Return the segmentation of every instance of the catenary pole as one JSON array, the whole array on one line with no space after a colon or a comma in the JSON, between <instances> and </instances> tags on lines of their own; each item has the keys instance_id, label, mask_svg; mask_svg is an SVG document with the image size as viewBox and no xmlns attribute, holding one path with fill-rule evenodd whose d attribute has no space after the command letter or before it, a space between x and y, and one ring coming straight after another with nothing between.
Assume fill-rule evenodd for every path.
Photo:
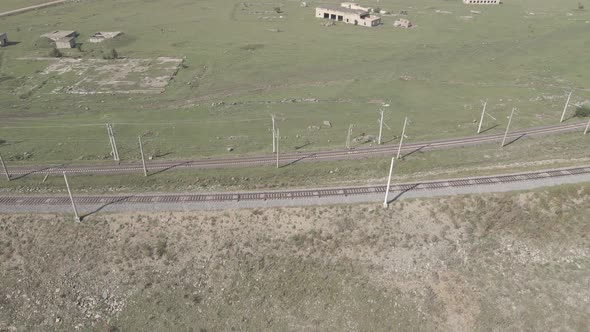
<instances>
[{"instance_id":1,"label":"catenary pole","mask_svg":"<svg viewBox=\"0 0 590 332\"><path fill-rule=\"evenodd\" d=\"M403 142L405 136L405 132L407 124L408 119L409 118L405 117L404 124L400 141L397 154L397 159L400 159Z\"/></svg>"},{"instance_id":2,"label":"catenary pole","mask_svg":"<svg viewBox=\"0 0 590 332\"><path fill-rule=\"evenodd\" d=\"M114 159L116 160L115 152L112 135L111 133L111 129L109 124L107 123L106 125L108 137L109 137L109 141L111 148L111 153Z\"/></svg>"},{"instance_id":3,"label":"catenary pole","mask_svg":"<svg viewBox=\"0 0 590 332\"><path fill-rule=\"evenodd\" d=\"M561 124L564 120L568 106L569 106L570 99L573 92L572 90L569 94L565 105L564 108L560 121Z\"/></svg>"},{"instance_id":4,"label":"catenary pole","mask_svg":"<svg viewBox=\"0 0 590 332\"><path fill-rule=\"evenodd\" d=\"M509 132L509 128L513 117L514 112L516 109L517 108L513 108L510 116L509 119L506 129L504 137L502 143L501 147L504 147L508 132Z\"/></svg>"},{"instance_id":5,"label":"catenary pole","mask_svg":"<svg viewBox=\"0 0 590 332\"><path fill-rule=\"evenodd\" d=\"M484 103L482 112L479 124L477 133L480 134L486 110L487 105L487 101L484 102Z\"/></svg>"},{"instance_id":6,"label":"catenary pole","mask_svg":"<svg viewBox=\"0 0 590 332\"><path fill-rule=\"evenodd\" d=\"M381 108L380 113L380 124L378 140L378 145L381 145L382 143L382 134L383 124L384 112Z\"/></svg>"},{"instance_id":7,"label":"catenary pole","mask_svg":"<svg viewBox=\"0 0 590 332\"><path fill-rule=\"evenodd\" d=\"M64 171L63 174L65 182L69 196L71 202L75 217L75 221L78 222L80 222L81 221L79 217L77 209L72 195L69 184L67 178L66 174Z\"/></svg>"},{"instance_id":8,"label":"catenary pole","mask_svg":"<svg viewBox=\"0 0 590 332\"><path fill-rule=\"evenodd\" d=\"M585 135L587 134L590 128L590 119L585 129L584 134Z\"/></svg>"},{"instance_id":9,"label":"catenary pole","mask_svg":"<svg viewBox=\"0 0 590 332\"><path fill-rule=\"evenodd\" d=\"M279 168L279 149L280 131L278 127L276 130L276 168Z\"/></svg>"},{"instance_id":10,"label":"catenary pole","mask_svg":"<svg viewBox=\"0 0 590 332\"><path fill-rule=\"evenodd\" d=\"M143 168L144 174L147 178L147 169L145 159L142 142L141 136L138 136L139 141L139 145L141 154Z\"/></svg>"},{"instance_id":11,"label":"catenary pole","mask_svg":"<svg viewBox=\"0 0 590 332\"><path fill-rule=\"evenodd\" d=\"M115 159L116 161L120 161L120 160L117 147L114 133L112 127L112 125L110 125L110 129L112 137L114 149L116 157Z\"/></svg>"},{"instance_id":12,"label":"catenary pole","mask_svg":"<svg viewBox=\"0 0 590 332\"><path fill-rule=\"evenodd\" d=\"M392 158L391 161L388 179L383 206L385 208L387 208L389 204L388 201L388 196L390 188L391 180L395 159L396 158Z\"/></svg>"},{"instance_id":13,"label":"catenary pole","mask_svg":"<svg viewBox=\"0 0 590 332\"><path fill-rule=\"evenodd\" d=\"M0 163L4 171L7 181L11 181L10 175L3 160L1 154L0 156Z\"/></svg>"},{"instance_id":14,"label":"catenary pole","mask_svg":"<svg viewBox=\"0 0 590 332\"><path fill-rule=\"evenodd\" d=\"M275 117L276 116L272 115L272 128L273 146L273 153L276 152L276 142L275 144L276 136L275 121Z\"/></svg>"}]
</instances>

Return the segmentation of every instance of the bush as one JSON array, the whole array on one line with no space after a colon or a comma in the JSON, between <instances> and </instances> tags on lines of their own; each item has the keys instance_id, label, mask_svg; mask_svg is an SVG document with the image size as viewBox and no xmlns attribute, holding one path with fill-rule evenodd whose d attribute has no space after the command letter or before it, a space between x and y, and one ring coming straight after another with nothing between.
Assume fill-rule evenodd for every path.
<instances>
[{"instance_id":1,"label":"bush","mask_svg":"<svg viewBox=\"0 0 590 332\"><path fill-rule=\"evenodd\" d=\"M574 116L578 118L590 117L590 107L588 106L578 106L577 108Z\"/></svg>"},{"instance_id":2,"label":"bush","mask_svg":"<svg viewBox=\"0 0 590 332\"><path fill-rule=\"evenodd\" d=\"M279 7L274 7L274 11L279 14L282 13L281 8Z\"/></svg>"},{"instance_id":3,"label":"bush","mask_svg":"<svg viewBox=\"0 0 590 332\"><path fill-rule=\"evenodd\" d=\"M158 258L160 258L166 253L167 245L167 241L163 240L158 240L157 244L156 245L156 254Z\"/></svg>"},{"instance_id":4,"label":"bush","mask_svg":"<svg viewBox=\"0 0 590 332\"><path fill-rule=\"evenodd\" d=\"M113 48L105 54L103 54L103 59L107 60L118 59L119 57L119 55L115 48Z\"/></svg>"},{"instance_id":5,"label":"bush","mask_svg":"<svg viewBox=\"0 0 590 332\"><path fill-rule=\"evenodd\" d=\"M578 4L578 10L584 10L584 6L580 1Z\"/></svg>"},{"instance_id":6,"label":"bush","mask_svg":"<svg viewBox=\"0 0 590 332\"><path fill-rule=\"evenodd\" d=\"M63 56L63 55L60 50L56 48L52 48L48 55L50 56L48 57L52 57L59 58Z\"/></svg>"}]
</instances>

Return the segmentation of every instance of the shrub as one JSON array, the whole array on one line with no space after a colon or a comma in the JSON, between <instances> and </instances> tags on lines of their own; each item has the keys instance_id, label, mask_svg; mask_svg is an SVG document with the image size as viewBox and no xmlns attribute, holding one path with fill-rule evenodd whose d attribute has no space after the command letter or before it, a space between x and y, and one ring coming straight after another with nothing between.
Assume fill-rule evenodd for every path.
<instances>
[{"instance_id":1,"label":"shrub","mask_svg":"<svg viewBox=\"0 0 590 332\"><path fill-rule=\"evenodd\" d=\"M165 240L158 240L158 241L156 245L156 255L160 258L166 253L167 243L167 241Z\"/></svg>"},{"instance_id":2,"label":"shrub","mask_svg":"<svg viewBox=\"0 0 590 332\"><path fill-rule=\"evenodd\" d=\"M590 117L590 107L586 106L579 106L577 108L574 116L580 118L586 117Z\"/></svg>"},{"instance_id":3,"label":"shrub","mask_svg":"<svg viewBox=\"0 0 590 332\"><path fill-rule=\"evenodd\" d=\"M53 47L49 53L49 57L53 57L58 58L62 57L63 55L59 49L58 49L54 47L54 49Z\"/></svg>"},{"instance_id":4,"label":"shrub","mask_svg":"<svg viewBox=\"0 0 590 332\"><path fill-rule=\"evenodd\" d=\"M584 10L584 6L580 1L578 4L578 10Z\"/></svg>"},{"instance_id":5,"label":"shrub","mask_svg":"<svg viewBox=\"0 0 590 332\"><path fill-rule=\"evenodd\" d=\"M105 54L103 54L103 59L107 60L118 59L119 57L119 55L115 48L113 48Z\"/></svg>"}]
</instances>

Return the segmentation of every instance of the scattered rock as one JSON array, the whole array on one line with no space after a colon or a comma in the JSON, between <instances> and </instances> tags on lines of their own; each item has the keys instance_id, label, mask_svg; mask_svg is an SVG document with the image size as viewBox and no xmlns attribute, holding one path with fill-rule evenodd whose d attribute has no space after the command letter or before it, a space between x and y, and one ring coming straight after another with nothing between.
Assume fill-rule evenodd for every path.
<instances>
[{"instance_id":1,"label":"scattered rock","mask_svg":"<svg viewBox=\"0 0 590 332\"><path fill-rule=\"evenodd\" d=\"M234 148L233 147L229 147L226 149L229 153L230 152L234 151Z\"/></svg>"},{"instance_id":2,"label":"scattered rock","mask_svg":"<svg viewBox=\"0 0 590 332\"><path fill-rule=\"evenodd\" d=\"M332 126L331 122L327 120L325 120L324 122L323 120L323 125L327 126L327 127L331 128Z\"/></svg>"}]
</instances>

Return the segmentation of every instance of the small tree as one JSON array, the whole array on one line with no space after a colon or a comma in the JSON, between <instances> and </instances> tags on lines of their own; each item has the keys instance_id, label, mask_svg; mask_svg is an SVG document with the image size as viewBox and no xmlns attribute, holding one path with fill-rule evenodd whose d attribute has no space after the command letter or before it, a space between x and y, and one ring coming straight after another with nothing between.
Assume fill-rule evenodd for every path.
<instances>
[{"instance_id":1,"label":"small tree","mask_svg":"<svg viewBox=\"0 0 590 332\"><path fill-rule=\"evenodd\" d=\"M112 59L118 59L119 57L119 55L117 51L114 48L110 50L110 51L103 55L103 59L109 60Z\"/></svg>"},{"instance_id":2,"label":"small tree","mask_svg":"<svg viewBox=\"0 0 590 332\"><path fill-rule=\"evenodd\" d=\"M59 49L58 49L54 47L54 49L53 47L49 53L49 57L53 57L58 58L62 57L63 55Z\"/></svg>"}]
</instances>

